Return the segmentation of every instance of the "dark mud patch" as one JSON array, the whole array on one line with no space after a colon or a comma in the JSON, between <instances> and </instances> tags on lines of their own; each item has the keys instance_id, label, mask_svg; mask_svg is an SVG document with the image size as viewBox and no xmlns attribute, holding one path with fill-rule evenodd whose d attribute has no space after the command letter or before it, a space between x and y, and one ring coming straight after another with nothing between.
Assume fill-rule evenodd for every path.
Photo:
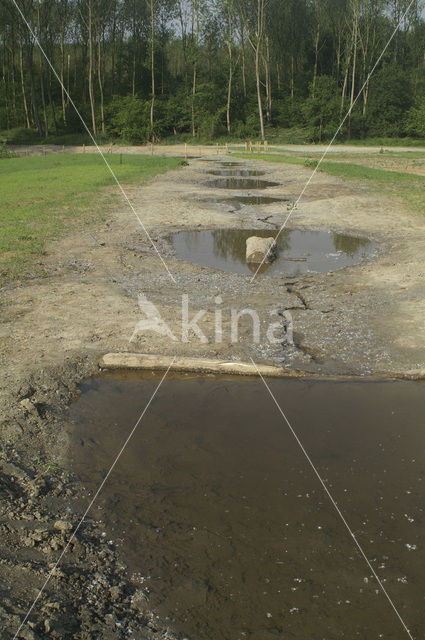
<instances>
[{"instance_id":1,"label":"dark mud patch","mask_svg":"<svg viewBox=\"0 0 425 640\"><path fill-rule=\"evenodd\" d=\"M259 380L167 379L107 483L97 503L96 516L103 521L108 536L121 541L121 551L131 572L137 575L157 614L169 617L171 627L192 640L290 637L299 639L356 637L400 639L403 629L278 411ZM420 453L424 446L423 420L425 400L423 384L403 382L332 382L290 380L270 382L272 390L399 610L415 638L422 632L425 550L422 545L425 491ZM111 378L88 381L80 399L71 409L73 469L92 491L98 486L157 385L158 379L129 377L125 380Z\"/></svg>"},{"instance_id":2,"label":"dark mud patch","mask_svg":"<svg viewBox=\"0 0 425 640\"><path fill-rule=\"evenodd\" d=\"M205 183L205 186L218 189L242 190L264 189L282 185L279 183L270 181L255 179L231 177L227 178L219 178L210 180Z\"/></svg>"},{"instance_id":3,"label":"dark mud patch","mask_svg":"<svg viewBox=\"0 0 425 640\"><path fill-rule=\"evenodd\" d=\"M220 169L208 170L206 173L217 176L226 177L259 177L265 175L265 171L261 171L248 169L239 168L241 169Z\"/></svg>"},{"instance_id":4,"label":"dark mud patch","mask_svg":"<svg viewBox=\"0 0 425 640\"><path fill-rule=\"evenodd\" d=\"M264 265L266 274L276 276L283 275L298 276L311 272L323 273L358 264L374 255L377 245L371 240L332 232L296 230L284 229L277 240L277 258L271 265ZM180 259L204 266L233 273L246 274L253 270L246 264L246 239L253 235L265 237L273 236L273 231L261 229L217 229L213 230L187 231L179 232L170 236L176 256Z\"/></svg>"},{"instance_id":5,"label":"dark mud patch","mask_svg":"<svg viewBox=\"0 0 425 640\"><path fill-rule=\"evenodd\" d=\"M221 206L228 206L235 210L239 210L244 206L261 206L279 203L286 203L290 201L290 198L286 198L267 196L258 195L256 196L235 196L220 198L203 198L200 202Z\"/></svg>"}]
</instances>

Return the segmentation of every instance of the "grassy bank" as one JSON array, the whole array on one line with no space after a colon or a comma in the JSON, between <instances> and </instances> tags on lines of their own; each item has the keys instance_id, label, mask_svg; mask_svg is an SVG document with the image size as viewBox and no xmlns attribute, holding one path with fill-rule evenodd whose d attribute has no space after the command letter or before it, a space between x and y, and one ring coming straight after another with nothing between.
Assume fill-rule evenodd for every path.
<instances>
[{"instance_id":1,"label":"grassy bank","mask_svg":"<svg viewBox=\"0 0 425 640\"><path fill-rule=\"evenodd\" d=\"M106 186L116 184L101 158L96 155L67 155L57 156L0 159L0 276L2 280L16 277L34 269L34 262L43 252L47 240L58 236L65 231L101 218L105 209L116 197L102 191ZM118 155L107 157L120 182L142 184L155 175L177 167L182 161L174 158L122 155L123 165Z\"/></svg>"},{"instance_id":2,"label":"grassy bank","mask_svg":"<svg viewBox=\"0 0 425 640\"><path fill-rule=\"evenodd\" d=\"M84 144L88 146L93 145L93 141L87 132L71 132L67 130L60 131L56 134L52 133L46 138L40 137L36 129L19 128L0 130L0 141L10 145L36 145L51 144L80 146ZM397 137L377 137L373 138L347 139L339 138L333 144L341 147L348 145L379 147L425 147L425 138ZM191 133L179 133L162 138L159 143L165 146L186 143L191 146L223 144L243 144L247 141L247 137L241 138L235 135L222 135L214 138L206 137L193 137ZM269 129L266 133L266 138L270 145L299 145L312 143L308 129L300 127ZM112 142L118 145L131 145L135 143L131 140L117 137L109 133L100 133L97 137L97 144L108 144ZM253 133L250 137L254 142L260 139L259 134ZM321 144L326 144L330 141L325 138Z\"/></svg>"},{"instance_id":3,"label":"grassy bank","mask_svg":"<svg viewBox=\"0 0 425 640\"><path fill-rule=\"evenodd\" d=\"M412 173L374 168L352 162L344 161L339 162L324 160L318 170L337 177L366 184L371 188L390 196L400 197L410 209L416 213L423 213L425 209L425 177ZM231 156L249 159L256 159L269 162L302 165L309 169L313 170L316 165L317 157L307 154L300 156L269 154L243 154L235 153Z\"/></svg>"}]
</instances>

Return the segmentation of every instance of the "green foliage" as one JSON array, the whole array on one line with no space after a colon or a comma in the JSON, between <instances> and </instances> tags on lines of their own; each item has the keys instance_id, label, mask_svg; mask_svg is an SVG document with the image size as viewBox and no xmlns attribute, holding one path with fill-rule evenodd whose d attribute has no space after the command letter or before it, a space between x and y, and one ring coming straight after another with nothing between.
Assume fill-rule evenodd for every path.
<instances>
[{"instance_id":1,"label":"green foliage","mask_svg":"<svg viewBox=\"0 0 425 640\"><path fill-rule=\"evenodd\" d=\"M5 141L0 140L0 159L8 159L16 156L16 154L12 151L14 150L9 149Z\"/></svg>"},{"instance_id":2,"label":"green foliage","mask_svg":"<svg viewBox=\"0 0 425 640\"><path fill-rule=\"evenodd\" d=\"M132 143L137 142L147 142L151 137L152 133L150 123L150 103L135 96L115 96L106 109L106 113L108 125L108 131L117 137L127 140Z\"/></svg>"},{"instance_id":3,"label":"green foliage","mask_svg":"<svg viewBox=\"0 0 425 640\"><path fill-rule=\"evenodd\" d=\"M136 143L163 139L209 141L222 137L245 139L260 137L255 51L258 32L264 34L259 44L259 83L268 138L281 136L289 141L319 141L331 138L339 123L342 88L346 97L344 109L348 109L348 98L357 93L394 29L394 20L403 0L356 1L340 0L266 0L263 23L259 32L257 0L176 0L93 2L51 0L38 4L28 2L29 22L40 22L41 43L61 75L85 123L92 129L91 98L99 137L102 141L101 103L104 107L107 136ZM24 97L32 130L19 138L23 143L44 142L44 120L48 120L49 141L79 139L86 144L90 142L83 124L35 47L28 44L16 24L17 15L12 9L0 12L0 61L3 75L0 84L0 129L15 130L26 123ZM367 104L361 95L340 138L346 137L424 135L421 100L424 94L425 16L416 8L408 27L402 25L392 39L367 88ZM227 92L230 67L233 73L230 100L231 136L226 131ZM92 21L93 59L88 44L89 16ZM152 91L156 94L152 127L150 115ZM154 9L152 33L149 7ZM36 132L39 119L43 133Z\"/></svg>"},{"instance_id":4,"label":"green foliage","mask_svg":"<svg viewBox=\"0 0 425 640\"><path fill-rule=\"evenodd\" d=\"M310 128L310 136L312 141L320 141L333 135L338 126L340 118L340 97L336 81L331 76L321 76L316 79L315 85L311 84L309 96L302 106L302 113L304 114L305 122Z\"/></svg>"},{"instance_id":5,"label":"green foliage","mask_svg":"<svg viewBox=\"0 0 425 640\"><path fill-rule=\"evenodd\" d=\"M425 97L423 99L417 102L417 104L409 109L406 115L404 123L404 128L407 134L417 137L425 138Z\"/></svg>"},{"instance_id":6,"label":"green foliage","mask_svg":"<svg viewBox=\"0 0 425 640\"><path fill-rule=\"evenodd\" d=\"M368 135L373 136L385 135L390 137L403 135L406 131L405 124L405 115L412 105L412 89L409 76L402 70L389 64L378 72L371 83L366 122Z\"/></svg>"}]
</instances>

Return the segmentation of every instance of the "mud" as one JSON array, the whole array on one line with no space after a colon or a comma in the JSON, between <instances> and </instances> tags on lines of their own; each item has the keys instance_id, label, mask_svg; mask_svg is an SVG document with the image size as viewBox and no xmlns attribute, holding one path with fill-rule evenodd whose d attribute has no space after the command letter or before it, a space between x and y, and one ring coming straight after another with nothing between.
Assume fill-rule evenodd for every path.
<instances>
[{"instance_id":1,"label":"mud","mask_svg":"<svg viewBox=\"0 0 425 640\"><path fill-rule=\"evenodd\" d=\"M224 198L205 198L201 201L209 204L213 204L231 206L234 210L238 210L242 208L242 206L260 206L272 204L288 202L290 198L280 198L269 196L264 196L260 195L256 196L246 196L242 195L240 196L236 196Z\"/></svg>"},{"instance_id":2,"label":"mud","mask_svg":"<svg viewBox=\"0 0 425 640\"><path fill-rule=\"evenodd\" d=\"M267 189L273 187L280 186L279 183L266 180L257 180L245 178L230 177L228 178L221 178L209 181L205 183L205 186L218 189L247 190ZM240 176L240 173L236 174Z\"/></svg>"},{"instance_id":3,"label":"mud","mask_svg":"<svg viewBox=\"0 0 425 640\"><path fill-rule=\"evenodd\" d=\"M40 266L44 275L6 284L1 291L0 323L1 488L2 494L0 580L3 604L0 613L5 638L12 637L69 535L53 527L58 519L74 524L89 502L89 495L63 463L69 448L67 407L82 380L97 373L99 354L114 351L142 351L171 357L178 355L261 362L323 374L392 374L425 369L425 233L423 217L407 211L396 198L388 199L371 189L317 173L289 223L292 228L332 232L367 238L379 243L380 252L376 259L330 273L252 279L252 275L232 274L178 260L168 239L171 232L230 228L263 229L279 228L287 216L287 204L268 204L266 221L254 206L236 212L207 208L198 198L223 197L223 190L205 186L205 161L191 160L189 166L156 178L148 186L130 185L125 189L177 282L173 282L127 205L110 188L107 192L114 205L104 210L104 219L47 245ZM144 593L137 594L141 618L135 617L132 598L141 585L129 580L112 544L103 543L101 512L94 511L77 535L77 542L61 566L63 573L53 578L21 637L93 638L125 638L130 625L139 624L132 637L163 637L169 622L153 613ZM191 318L201 309L205 311L200 325L209 339L206 343L192 333L188 342L173 341L155 332L141 332L128 342L142 316L137 297L141 291L153 302L174 334L180 337L182 293L189 294ZM273 311L292 313L295 344L271 344L263 337L255 344L250 323L241 325L237 343L230 340L230 313L232 308L259 310L265 324ZM312 173L301 166L244 163L247 168L266 172L269 180L277 183L272 196L295 199ZM223 341L215 343L216 297L222 297ZM166 148L166 152L184 155L184 149Z\"/></svg>"},{"instance_id":4,"label":"mud","mask_svg":"<svg viewBox=\"0 0 425 640\"><path fill-rule=\"evenodd\" d=\"M224 177L228 176L233 177L257 177L265 175L265 171L252 170L241 168L237 169L223 169L211 170L207 171L208 174L213 175Z\"/></svg>"},{"instance_id":5,"label":"mud","mask_svg":"<svg viewBox=\"0 0 425 640\"><path fill-rule=\"evenodd\" d=\"M288 637L310 639L353 637L399 639L404 631L279 413L269 398L261 380L171 378L165 381L158 398L120 461L98 504L109 535L118 541L131 573L143 576L143 584L156 611L169 617L172 627L191 640ZM424 383L390 382L332 382L290 380L270 382L272 390L344 513L372 564L390 593L414 637L421 637L425 550L421 544L424 521L423 465L417 451L423 449ZM106 473L112 457L159 381L151 376L109 377L87 381L77 404L71 407L71 466L89 488L94 490Z\"/></svg>"}]
</instances>

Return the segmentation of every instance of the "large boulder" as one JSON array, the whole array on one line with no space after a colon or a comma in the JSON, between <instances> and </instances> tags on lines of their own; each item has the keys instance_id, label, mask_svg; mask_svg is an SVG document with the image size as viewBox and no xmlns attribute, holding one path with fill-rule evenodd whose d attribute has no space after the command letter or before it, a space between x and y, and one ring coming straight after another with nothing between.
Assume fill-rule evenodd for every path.
<instances>
[{"instance_id":1,"label":"large boulder","mask_svg":"<svg viewBox=\"0 0 425 640\"><path fill-rule=\"evenodd\" d=\"M246 261L251 264L270 263L276 258L276 247L274 237L267 237L267 238L255 236L251 236L246 241Z\"/></svg>"}]
</instances>

